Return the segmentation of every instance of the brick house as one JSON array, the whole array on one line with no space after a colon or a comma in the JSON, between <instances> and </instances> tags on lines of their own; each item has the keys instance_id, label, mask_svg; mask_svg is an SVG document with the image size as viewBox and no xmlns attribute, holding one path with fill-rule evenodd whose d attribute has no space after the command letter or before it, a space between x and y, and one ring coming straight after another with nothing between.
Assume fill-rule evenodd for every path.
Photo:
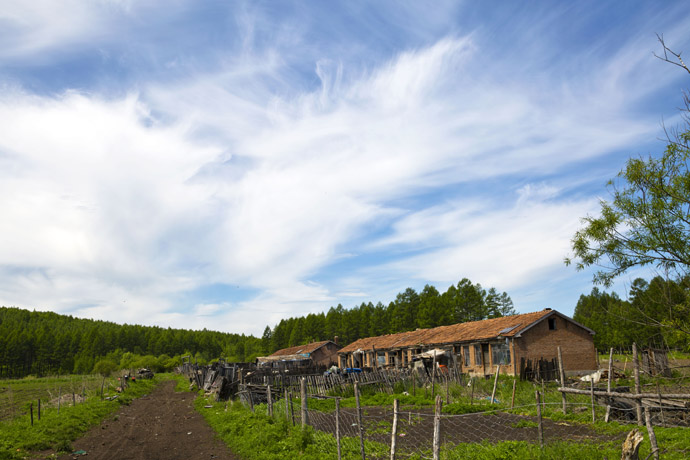
<instances>
[{"instance_id":1,"label":"brick house","mask_svg":"<svg viewBox=\"0 0 690 460\"><path fill-rule=\"evenodd\" d=\"M337 353L341 348L336 342L328 340L297 346L281 349L266 357L261 357L257 358L257 365L265 367L297 367L320 366L328 367L337 363Z\"/></svg>"},{"instance_id":2,"label":"brick house","mask_svg":"<svg viewBox=\"0 0 690 460\"><path fill-rule=\"evenodd\" d=\"M561 347L565 370L568 375L591 373L598 368L593 338L594 332L565 315L548 308L542 311L412 331L360 339L341 349L338 353L340 367L394 367L407 366L424 354L437 355L437 362L448 366L452 365L471 375L481 376L494 374L499 363L502 374L519 375L521 360L551 360L557 357L557 347Z\"/></svg>"}]
</instances>

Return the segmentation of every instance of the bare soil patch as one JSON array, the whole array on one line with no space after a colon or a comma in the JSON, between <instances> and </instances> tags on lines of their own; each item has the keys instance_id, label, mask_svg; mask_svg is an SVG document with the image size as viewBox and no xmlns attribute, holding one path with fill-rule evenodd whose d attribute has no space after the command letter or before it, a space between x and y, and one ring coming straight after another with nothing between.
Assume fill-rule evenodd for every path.
<instances>
[{"instance_id":1,"label":"bare soil patch","mask_svg":"<svg viewBox=\"0 0 690 460\"><path fill-rule=\"evenodd\" d=\"M159 385L148 395L133 401L130 406L125 406L115 415L111 415L98 426L93 428L83 437L73 443L73 452L84 451L85 455L70 454L62 455L58 459L88 458L93 459L116 460L129 459L136 460L199 459L237 459L217 436L199 413L195 411L193 404L195 398L194 394L174 392L175 382L170 381Z\"/></svg>"}]
</instances>

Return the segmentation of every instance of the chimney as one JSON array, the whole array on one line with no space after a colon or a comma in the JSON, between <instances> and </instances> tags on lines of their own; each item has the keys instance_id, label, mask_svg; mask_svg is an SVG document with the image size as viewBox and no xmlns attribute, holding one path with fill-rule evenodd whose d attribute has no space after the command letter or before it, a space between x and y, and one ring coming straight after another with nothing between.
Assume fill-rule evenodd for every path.
<instances>
[{"instance_id":1,"label":"chimney","mask_svg":"<svg viewBox=\"0 0 690 460\"><path fill-rule=\"evenodd\" d=\"M338 344L339 338L340 337L336 336L334 338L334 342L337 346Z\"/></svg>"}]
</instances>

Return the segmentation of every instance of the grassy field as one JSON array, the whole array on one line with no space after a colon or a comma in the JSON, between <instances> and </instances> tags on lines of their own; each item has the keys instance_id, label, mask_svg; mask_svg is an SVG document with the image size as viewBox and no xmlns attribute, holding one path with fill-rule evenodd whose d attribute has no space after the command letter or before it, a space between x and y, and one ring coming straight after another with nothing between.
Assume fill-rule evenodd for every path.
<instances>
[{"instance_id":1,"label":"grassy field","mask_svg":"<svg viewBox=\"0 0 690 460\"><path fill-rule=\"evenodd\" d=\"M114 400L101 399L100 391L103 380L100 376L48 378L0 381L0 385L5 390L2 397L11 402L13 409L9 409L4 405L0 405L11 415L5 420L0 422L0 459L18 459L25 458L32 452L51 449L61 452L70 452L71 442L124 404L129 404L132 400L150 392L153 387L162 381L177 378L171 374L161 374L150 380L140 380L130 386ZM116 379L107 379L104 389L104 397L115 395ZM48 404L42 404L42 413L39 421L37 411L37 397L44 396ZM34 402L34 422L32 426L28 407ZM57 398L60 392L66 396L58 411ZM77 398L76 393L86 396ZM76 394L73 401L72 390Z\"/></svg>"},{"instance_id":2,"label":"grassy field","mask_svg":"<svg viewBox=\"0 0 690 460\"><path fill-rule=\"evenodd\" d=\"M98 375L83 376L79 375L57 377L37 378L28 377L23 379L0 380L0 421L8 420L28 413L31 402L37 408L38 400L41 400L42 408L58 407L58 397L61 405L70 405L74 402L81 401L86 397L91 397L97 394L100 395L101 385L104 385L104 393L112 392L114 388L118 386L117 378L104 379Z\"/></svg>"},{"instance_id":3,"label":"grassy field","mask_svg":"<svg viewBox=\"0 0 690 460\"><path fill-rule=\"evenodd\" d=\"M620 458L622 441L627 433L637 426L627 423L603 422L605 406L595 406L596 423L592 423L591 402L589 396L568 395L568 413L564 415L561 408L562 399L555 382L536 385L530 382L517 382L514 410L511 410L513 378L501 378L498 383L495 404L489 401L493 386L493 380L475 380L473 399L471 386L451 385L447 392L444 385L438 385L435 392L443 397L450 396L452 403L444 405L443 413L453 422L451 415L483 412L475 417L491 417L491 414L508 413L528 418L509 427L536 431L536 407L535 390L545 391L542 413L553 429L562 427L565 435L569 430L576 435L566 439L549 438L542 449L534 440L500 440L499 434L486 431L486 440L479 442L448 443L443 445L441 459L507 459L511 458L564 459ZM234 452L248 459L276 459L297 457L306 459L336 458L335 437L329 432L323 432L310 427L305 430L294 426L283 418L282 400L274 410L275 418L268 417L266 405L256 405L254 413L237 402L216 403L199 396L196 407ZM431 414L433 405L431 388L417 388L415 396L406 388L398 388L399 393L391 395L372 391L365 387L361 399L365 416L384 413L388 416L394 399L400 400L401 411ZM684 459L690 457L690 428L656 428L655 432L664 459ZM366 443L367 456L387 457L390 422L386 417L372 427ZM333 399L310 399L308 403L310 410L331 414L336 407ZM360 458L358 440L343 442L343 458ZM641 429L645 438L640 451L641 459L650 454L651 449L646 429ZM355 406L355 399L351 396L341 399L341 409L346 410ZM406 458L424 458L431 452L421 451ZM294 405L298 412L301 402L296 398Z\"/></svg>"}]
</instances>

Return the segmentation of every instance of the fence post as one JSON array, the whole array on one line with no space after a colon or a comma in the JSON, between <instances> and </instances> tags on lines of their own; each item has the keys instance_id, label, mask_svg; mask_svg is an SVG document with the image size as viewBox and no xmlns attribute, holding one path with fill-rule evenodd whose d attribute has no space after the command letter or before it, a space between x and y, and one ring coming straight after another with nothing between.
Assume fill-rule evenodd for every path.
<instances>
[{"instance_id":1,"label":"fence post","mask_svg":"<svg viewBox=\"0 0 690 460\"><path fill-rule=\"evenodd\" d=\"M491 398L491 403L494 404L495 402L495 395L497 387L497 383L500 370L500 364L498 364L495 376L492 393Z\"/></svg>"},{"instance_id":2,"label":"fence post","mask_svg":"<svg viewBox=\"0 0 690 460\"><path fill-rule=\"evenodd\" d=\"M271 385L267 385L267 404L268 416L271 417L273 416L273 405L271 389Z\"/></svg>"},{"instance_id":3,"label":"fence post","mask_svg":"<svg viewBox=\"0 0 690 460\"><path fill-rule=\"evenodd\" d=\"M475 383L475 379L474 377L470 377L472 385L471 388L470 406L471 405L473 405L474 393Z\"/></svg>"},{"instance_id":4,"label":"fence post","mask_svg":"<svg viewBox=\"0 0 690 460\"><path fill-rule=\"evenodd\" d=\"M58 409L57 413L59 414L60 413L61 401L61 387L59 387L58 392Z\"/></svg>"},{"instance_id":5,"label":"fence post","mask_svg":"<svg viewBox=\"0 0 690 460\"><path fill-rule=\"evenodd\" d=\"M633 356L634 377L635 387L635 395L639 394L641 392L640 385L639 367L638 354L637 346L635 341L632 346ZM635 400L637 420L639 426L642 426L642 407L640 398Z\"/></svg>"},{"instance_id":6,"label":"fence post","mask_svg":"<svg viewBox=\"0 0 690 460\"><path fill-rule=\"evenodd\" d=\"M596 419L595 418L595 405L594 386L593 379L591 379L590 381L590 385L591 405L592 419L592 423L595 423Z\"/></svg>"},{"instance_id":7,"label":"fence post","mask_svg":"<svg viewBox=\"0 0 690 460\"><path fill-rule=\"evenodd\" d=\"M540 395L539 390L535 390L536 402L537 415L538 421L538 438L539 444L542 449L544 445L543 430L543 424L542 419L541 406Z\"/></svg>"},{"instance_id":8,"label":"fence post","mask_svg":"<svg viewBox=\"0 0 690 460\"><path fill-rule=\"evenodd\" d=\"M514 406L516 390L517 377L515 378L514 378L512 391L511 406L511 411L514 407Z\"/></svg>"},{"instance_id":9,"label":"fence post","mask_svg":"<svg viewBox=\"0 0 690 460\"><path fill-rule=\"evenodd\" d=\"M362 412L360 402L360 397L358 385L358 381L354 381L354 391L356 403L357 417L358 428L359 434L360 444L360 448L362 460L365 460L365 452L363 432L362 417Z\"/></svg>"},{"instance_id":10,"label":"fence post","mask_svg":"<svg viewBox=\"0 0 690 460\"><path fill-rule=\"evenodd\" d=\"M34 423L33 410L33 402L31 402L30 405L30 415L31 425L32 427Z\"/></svg>"},{"instance_id":11,"label":"fence post","mask_svg":"<svg viewBox=\"0 0 690 460\"><path fill-rule=\"evenodd\" d=\"M608 370L607 393L611 393L612 371L612 360L614 348L613 350L613 346L610 350L609 361L608 366ZM605 418L605 422L609 421L611 405L609 404L611 399L607 400L607 404Z\"/></svg>"},{"instance_id":12,"label":"fence post","mask_svg":"<svg viewBox=\"0 0 690 460\"><path fill-rule=\"evenodd\" d=\"M104 375L102 382L100 394L101 400L103 400L104 386L105 381L105 377Z\"/></svg>"},{"instance_id":13,"label":"fence post","mask_svg":"<svg viewBox=\"0 0 690 460\"><path fill-rule=\"evenodd\" d=\"M41 401L39 397L38 400L37 409L38 421L42 420L41 419Z\"/></svg>"},{"instance_id":14,"label":"fence post","mask_svg":"<svg viewBox=\"0 0 690 460\"><path fill-rule=\"evenodd\" d=\"M561 348L559 345L557 348L558 355L559 369L561 387L565 388L565 372ZM567 404L566 393L561 392L562 398L562 409L564 416L567 412Z\"/></svg>"},{"instance_id":15,"label":"fence post","mask_svg":"<svg viewBox=\"0 0 690 460\"><path fill-rule=\"evenodd\" d=\"M440 396L437 396L435 402L435 414L434 418L433 439L433 460L439 460L440 456L440 424L441 420L442 400Z\"/></svg>"},{"instance_id":16,"label":"fence post","mask_svg":"<svg viewBox=\"0 0 690 460\"><path fill-rule=\"evenodd\" d=\"M302 428L306 427L308 423L308 412L307 399L306 380L303 376L300 381L301 410L301 424Z\"/></svg>"},{"instance_id":17,"label":"fence post","mask_svg":"<svg viewBox=\"0 0 690 460\"><path fill-rule=\"evenodd\" d=\"M337 456L338 460L341 460L341 447L340 424L340 398L335 398L335 412L336 434L337 452Z\"/></svg>"},{"instance_id":18,"label":"fence post","mask_svg":"<svg viewBox=\"0 0 690 460\"><path fill-rule=\"evenodd\" d=\"M290 392L289 400L290 408L291 413L292 425L295 426L295 418L294 407L292 397L292 392Z\"/></svg>"},{"instance_id":19,"label":"fence post","mask_svg":"<svg viewBox=\"0 0 690 460\"><path fill-rule=\"evenodd\" d=\"M655 435L651 421L651 418L649 412L649 408L645 406L644 410L645 420L648 433L650 441L650 446L655 459L658 460L659 458L659 451Z\"/></svg>"},{"instance_id":20,"label":"fence post","mask_svg":"<svg viewBox=\"0 0 690 460\"><path fill-rule=\"evenodd\" d=\"M435 387L436 367L436 352L434 349L434 352L432 364L432 382L431 380L432 388L432 394L431 396L433 400L435 396Z\"/></svg>"},{"instance_id":21,"label":"fence post","mask_svg":"<svg viewBox=\"0 0 690 460\"><path fill-rule=\"evenodd\" d=\"M399 400L394 398L393 409L393 421L391 439L391 450L390 459L395 460L396 446L397 432L398 422Z\"/></svg>"},{"instance_id":22,"label":"fence post","mask_svg":"<svg viewBox=\"0 0 690 460\"><path fill-rule=\"evenodd\" d=\"M287 423L290 419L289 414L289 404L288 391L287 386L284 386L284 396L285 408L285 412L286 421Z\"/></svg>"}]
</instances>

